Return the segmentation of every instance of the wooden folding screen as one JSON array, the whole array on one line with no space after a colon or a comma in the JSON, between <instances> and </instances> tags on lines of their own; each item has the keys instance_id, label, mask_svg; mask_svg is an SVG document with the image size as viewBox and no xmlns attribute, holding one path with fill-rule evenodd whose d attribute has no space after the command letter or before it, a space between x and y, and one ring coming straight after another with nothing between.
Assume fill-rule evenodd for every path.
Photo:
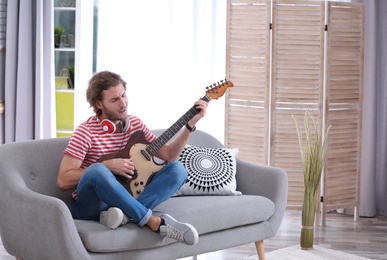
<instances>
[{"instance_id":1,"label":"wooden folding screen","mask_svg":"<svg viewBox=\"0 0 387 260\"><path fill-rule=\"evenodd\" d=\"M289 179L288 207L301 208L303 196L303 178L298 140L292 114L302 123L305 110L310 109L318 120L320 128L324 129L328 125L332 125L328 149L326 169L323 181L323 211L347 207L356 207L358 202L359 172L361 129L361 102L363 63L362 5L346 3L329 3L327 27L325 20L325 1L277 0L270 1L260 0L228 0L227 76L236 85L228 92L226 104L226 131L225 142L227 146L240 148L240 158L259 163L282 167L287 171ZM347 188L342 182L343 176L351 176Z\"/></svg>"}]
</instances>

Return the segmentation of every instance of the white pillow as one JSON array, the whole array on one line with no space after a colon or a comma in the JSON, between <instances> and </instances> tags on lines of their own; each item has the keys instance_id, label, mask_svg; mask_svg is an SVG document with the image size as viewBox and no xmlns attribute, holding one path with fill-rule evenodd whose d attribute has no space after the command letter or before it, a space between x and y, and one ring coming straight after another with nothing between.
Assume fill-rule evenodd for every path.
<instances>
[{"instance_id":1,"label":"white pillow","mask_svg":"<svg viewBox=\"0 0 387 260\"><path fill-rule=\"evenodd\" d=\"M180 156L179 161L184 165L188 172L188 177L186 183L176 192L175 196L182 195L241 195L241 192L236 191L236 156L240 149L216 148L203 148L190 145L187 145L183 150Z\"/></svg>"}]
</instances>

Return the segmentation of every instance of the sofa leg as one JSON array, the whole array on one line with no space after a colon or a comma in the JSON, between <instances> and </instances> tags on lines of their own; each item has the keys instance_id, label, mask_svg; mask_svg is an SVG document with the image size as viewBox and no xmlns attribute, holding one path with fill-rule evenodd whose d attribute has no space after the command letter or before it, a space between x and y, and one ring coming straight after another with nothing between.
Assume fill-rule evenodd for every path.
<instances>
[{"instance_id":1,"label":"sofa leg","mask_svg":"<svg viewBox=\"0 0 387 260\"><path fill-rule=\"evenodd\" d=\"M258 256L258 259L261 260L265 260L265 256L264 245L263 240L259 240L261 241L256 241L255 244Z\"/></svg>"}]
</instances>

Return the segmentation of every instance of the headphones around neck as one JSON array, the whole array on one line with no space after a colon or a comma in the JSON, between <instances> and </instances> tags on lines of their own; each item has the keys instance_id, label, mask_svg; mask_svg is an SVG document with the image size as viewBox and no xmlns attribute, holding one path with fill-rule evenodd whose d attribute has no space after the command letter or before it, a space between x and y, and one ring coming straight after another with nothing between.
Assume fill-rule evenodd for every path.
<instances>
[{"instance_id":1,"label":"headphones around neck","mask_svg":"<svg viewBox=\"0 0 387 260\"><path fill-rule=\"evenodd\" d=\"M117 125L111 121L107 119L105 119L101 121L101 125L104 132L111 133L115 133L117 129ZM127 117L124 123L121 127L120 133L126 133L129 127L129 121Z\"/></svg>"}]
</instances>

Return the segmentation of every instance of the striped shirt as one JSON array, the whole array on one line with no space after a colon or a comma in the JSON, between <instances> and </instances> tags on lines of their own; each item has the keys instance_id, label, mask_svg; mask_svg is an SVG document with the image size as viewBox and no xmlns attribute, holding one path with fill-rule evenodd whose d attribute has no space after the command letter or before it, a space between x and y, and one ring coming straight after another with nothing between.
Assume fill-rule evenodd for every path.
<instances>
[{"instance_id":1,"label":"striped shirt","mask_svg":"<svg viewBox=\"0 0 387 260\"><path fill-rule=\"evenodd\" d=\"M103 130L101 125L101 121L96 115L91 117L83 123L78 126L70 139L69 143L64 152L66 154L82 161L81 168L86 168L94 163L104 155L117 152L124 149L133 133L137 131L142 131L144 134L146 139L151 143L155 141L156 137L137 116L128 115L129 126L126 133L108 133Z\"/></svg>"}]
</instances>

